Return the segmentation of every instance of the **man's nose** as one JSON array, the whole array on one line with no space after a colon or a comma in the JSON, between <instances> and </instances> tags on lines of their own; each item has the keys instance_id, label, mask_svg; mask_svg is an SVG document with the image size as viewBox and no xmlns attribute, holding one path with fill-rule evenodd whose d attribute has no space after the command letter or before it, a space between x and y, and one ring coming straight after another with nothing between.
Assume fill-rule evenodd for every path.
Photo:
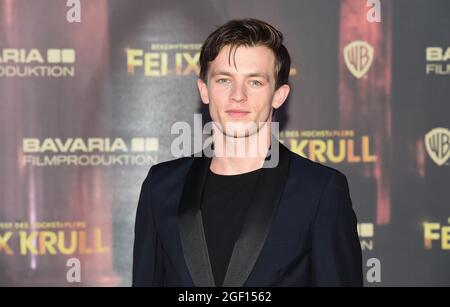
<instances>
[{"instance_id":1,"label":"man's nose","mask_svg":"<svg viewBox=\"0 0 450 307\"><path fill-rule=\"evenodd\" d=\"M245 101L247 97L246 96L245 87L241 84L235 83L232 90L231 97L232 101L237 102L243 102Z\"/></svg>"}]
</instances>

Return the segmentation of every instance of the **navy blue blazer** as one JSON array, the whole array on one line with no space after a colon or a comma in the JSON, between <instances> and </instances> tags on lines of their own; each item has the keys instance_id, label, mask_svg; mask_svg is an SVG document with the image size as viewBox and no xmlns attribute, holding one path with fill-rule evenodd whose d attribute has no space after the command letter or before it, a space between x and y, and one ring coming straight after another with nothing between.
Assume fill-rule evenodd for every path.
<instances>
[{"instance_id":1,"label":"navy blue blazer","mask_svg":"<svg viewBox=\"0 0 450 307\"><path fill-rule=\"evenodd\" d=\"M346 177L338 171L311 161L290 151L280 143L279 164L274 168L264 168L257 182L257 192L252 201L241 232L233 250L223 286L241 287L306 286L362 286L363 282L361 250L357 232L357 220L353 210ZM132 286L174 286L178 287L215 286L204 233L200 204L204 183L212 158L191 156L153 165L143 183L136 215Z\"/></svg>"}]
</instances>

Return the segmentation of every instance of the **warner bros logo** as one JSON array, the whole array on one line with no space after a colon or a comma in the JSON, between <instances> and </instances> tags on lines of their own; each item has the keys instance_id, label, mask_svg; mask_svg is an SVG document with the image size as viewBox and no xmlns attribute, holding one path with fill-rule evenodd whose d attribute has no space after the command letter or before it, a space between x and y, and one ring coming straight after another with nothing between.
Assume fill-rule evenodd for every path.
<instances>
[{"instance_id":1,"label":"warner bros logo","mask_svg":"<svg viewBox=\"0 0 450 307\"><path fill-rule=\"evenodd\" d=\"M367 73L370 68L373 61L374 53L374 49L371 45L364 41L357 40L348 44L343 50L345 63L350 72L357 78L359 79Z\"/></svg>"},{"instance_id":2,"label":"warner bros logo","mask_svg":"<svg viewBox=\"0 0 450 307\"><path fill-rule=\"evenodd\" d=\"M437 165L440 166L444 165L450 157L450 130L445 128L434 128L425 135L425 146L428 154Z\"/></svg>"}]
</instances>

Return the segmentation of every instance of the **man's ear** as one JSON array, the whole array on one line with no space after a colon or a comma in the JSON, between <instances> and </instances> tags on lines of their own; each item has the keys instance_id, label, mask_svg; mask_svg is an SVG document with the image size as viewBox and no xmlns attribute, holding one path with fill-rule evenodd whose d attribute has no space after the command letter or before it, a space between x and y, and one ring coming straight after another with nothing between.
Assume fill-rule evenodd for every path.
<instances>
[{"instance_id":1,"label":"man's ear","mask_svg":"<svg viewBox=\"0 0 450 307\"><path fill-rule=\"evenodd\" d=\"M203 103L205 104L209 104L209 98L207 85L203 80L199 79L197 80L197 84L199 92L201 98Z\"/></svg>"},{"instance_id":2,"label":"man's ear","mask_svg":"<svg viewBox=\"0 0 450 307\"><path fill-rule=\"evenodd\" d=\"M290 89L289 85L285 84L281 86L275 91L272 103L272 107L275 109L278 109L284 103L288 96L290 91Z\"/></svg>"}]
</instances>

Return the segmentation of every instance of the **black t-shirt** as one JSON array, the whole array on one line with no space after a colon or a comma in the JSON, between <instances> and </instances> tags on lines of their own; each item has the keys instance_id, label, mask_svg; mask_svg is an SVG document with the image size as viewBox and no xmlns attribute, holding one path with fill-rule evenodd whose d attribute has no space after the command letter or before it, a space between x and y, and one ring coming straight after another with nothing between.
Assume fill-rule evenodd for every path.
<instances>
[{"instance_id":1,"label":"black t-shirt","mask_svg":"<svg viewBox=\"0 0 450 307\"><path fill-rule=\"evenodd\" d=\"M236 175L218 175L209 170L204 189L201 209L206 241L215 282L216 286L222 286L235 243L239 236L252 197L253 197L258 177L262 169Z\"/></svg>"}]
</instances>

